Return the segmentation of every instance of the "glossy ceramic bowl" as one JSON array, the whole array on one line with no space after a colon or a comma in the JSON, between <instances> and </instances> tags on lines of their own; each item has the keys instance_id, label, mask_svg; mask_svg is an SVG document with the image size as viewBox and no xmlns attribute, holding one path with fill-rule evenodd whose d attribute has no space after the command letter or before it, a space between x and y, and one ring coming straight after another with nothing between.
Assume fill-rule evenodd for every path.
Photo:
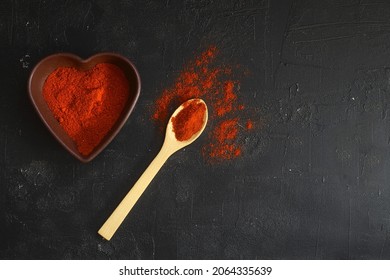
<instances>
[{"instance_id":1,"label":"glossy ceramic bowl","mask_svg":"<svg viewBox=\"0 0 390 280\"><path fill-rule=\"evenodd\" d=\"M112 53L103 53L97 54L85 60L75 55L67 53L60 53L46 57L37 64L32 71L28 83L28 89L30 98L39 115L44 123L57 140L74 156L82 162L89 162L94 158L113 140L125 123L132 112L136 104L140 94L141 82L139 74L133 63L126 58L120 55ZM110 63L117 66L122 70L129 81L130 90L129 95L129 99L121 115L110 131L95 149L87 156L83 155L79 152L75 143L62 128L52 113L43 97L42 88L49 74L59 67L74 67L81 71L90 69L100 63Z\"/></svg>"}]
</instances>

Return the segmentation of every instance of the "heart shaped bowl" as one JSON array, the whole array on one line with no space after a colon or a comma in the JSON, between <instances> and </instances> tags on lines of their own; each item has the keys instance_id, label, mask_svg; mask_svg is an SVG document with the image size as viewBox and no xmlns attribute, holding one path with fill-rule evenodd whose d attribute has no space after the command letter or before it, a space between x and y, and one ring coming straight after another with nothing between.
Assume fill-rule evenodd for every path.
<instances>
[{"instance_id":1,"label":"heart shaped bowl","mask_svg":"<svg viewBox=\"0 0 390 280\"><path fill-rule=\"evenodd\" d=\"M28 89L30 98L36 110L44 123L57 140L76 158L83 162L88 162L95 158L114 138L123 126L132 112L136 104L140 94L141 82L139 74L135 66L126 58L120 55L112 53L99 53L85 60L75 55L67 53L58 53L47 57L40 61L34 68L31 73L28 83ZM47 78L53 71L59 67L72 67L82 71L88 70L100 63L110 63L115 65L121 69L129 81L129 99L117 121L112 128L102 140L98 146L87 156L83 155L79 152L75 143L60 125L49 108L43 96L42 89Z\"/></svg>"}]
</instances>

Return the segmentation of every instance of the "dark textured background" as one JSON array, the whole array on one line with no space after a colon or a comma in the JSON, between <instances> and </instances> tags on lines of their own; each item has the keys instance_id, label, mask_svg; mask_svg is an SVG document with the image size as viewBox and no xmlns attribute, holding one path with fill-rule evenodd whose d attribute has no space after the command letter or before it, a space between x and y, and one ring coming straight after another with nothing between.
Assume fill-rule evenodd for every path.
<instances>
[{"instance_id":1,"label":"dark textured background","mask_svg":"<svg viewBox=\"0 0 390 280\"><path fill-rule=\"evenodd\" d=\"M6 0L0 2L0 232L0 257L4 259L107 259L368 259L390 259L390 109L390 2L386 0L365 1L361 0L284 1L280 0L246 1L35 1ZM245 144L245 155L235 161L212 165L205 163L199 151L207 138L203 137L185 150L174 155L162 169L112 240L107 243L95 233L159 150L163 139L157 127L150 121L151 107L164 88L171 86L185 63L207 48L211 43L220 49L218 63L239 64L248 68L252 74L242 79L239 98L252 109L251 118L263 120L264 125L240 140ZM27 96L26 87L28 76L33 66L47 55L61 51L72 52L85 58L98 52L109 51L123 54L136 64L142 78L142 91L136 109L121 132L102 154L88 164L79 163L59 145L40 121Z\"/></svg>"}]
</instances>

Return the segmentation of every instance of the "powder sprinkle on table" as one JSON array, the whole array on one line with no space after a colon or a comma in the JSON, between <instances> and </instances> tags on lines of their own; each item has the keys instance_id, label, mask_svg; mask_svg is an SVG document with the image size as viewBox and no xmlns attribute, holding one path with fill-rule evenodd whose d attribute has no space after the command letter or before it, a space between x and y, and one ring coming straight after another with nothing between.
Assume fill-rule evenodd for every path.
<instances>
[{"instance_id":1,"label":"powder sprinkle on table","mask_svg":"<svg viewBox=\"0 0 390 280\"><path fill-rule=\"evenodd\" d=\"M191 60L179 74L173 86L163 90L162 94L156 101L152 118L162 128L164 127L172 110L185 101L194 98L203 98L209 107L209 117L211 126L209 130L207 143L202 148L203 154L208 162L215 162L234 159L241 155L243 146L239 141L239 137L240 133L252 129L251 125L246 125L248 120L243 120L239 113L244 110L245 106L239 102L237 94L239 87L239 81L232 78L233 74L233 68L226 65L218 65L216 59L219 50L214 46L210 46L207 50L202 53L192 61Z\"/></svg>"}]
</instances>

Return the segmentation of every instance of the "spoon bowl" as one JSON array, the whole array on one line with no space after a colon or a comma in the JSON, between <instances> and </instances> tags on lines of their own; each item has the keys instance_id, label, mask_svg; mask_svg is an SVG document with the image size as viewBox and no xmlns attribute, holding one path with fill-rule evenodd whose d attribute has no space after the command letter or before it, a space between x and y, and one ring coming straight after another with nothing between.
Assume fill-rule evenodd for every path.
<instances>
[{"instance_id":1,"label":"spoon bowl","mask_svg":"<svg viewBox=\"0 0 390 280\"><path fill-rule=\"evenodd\" d=\"M131 189L99 230L98 233L107 240L110 240L125 218L131 210L165 162L172 154L190 144L196 140L201 135L205 128L208 120L208 113L207 106L203 100L199 99L190 99L177 108L169 120L166 131L164 143L160 151L132 188ZM173 118L177 116L190 102L203 103L205 107L202 125L200 129L196 132L187 140L183 141L179 141L176 137L173 127Z\"/></svg>"},{"instance_id":2,"label":"spoon bowl","mask_svg":"<svg viewBox=\"0 0 390 280\"><path fill-rule=\"evenodd\" d=\"M208 112L206 103L201 99L190 99L179 106L174 112L170 118L168 123L167 125L164 143L163 146L167 145L169 149L174 149L173 153L174 152L183 148L194 142L202 133L204 130L207 124L208 118ZM206 110L204 116L203 123L201 129L192 135L190 139L184 141L180 141L176 138L175 133L173 127L173 123L172 119L178 115L188 104L193 102L200 103L201 103L205 106Z\"/></svg>"}]
</instances>

